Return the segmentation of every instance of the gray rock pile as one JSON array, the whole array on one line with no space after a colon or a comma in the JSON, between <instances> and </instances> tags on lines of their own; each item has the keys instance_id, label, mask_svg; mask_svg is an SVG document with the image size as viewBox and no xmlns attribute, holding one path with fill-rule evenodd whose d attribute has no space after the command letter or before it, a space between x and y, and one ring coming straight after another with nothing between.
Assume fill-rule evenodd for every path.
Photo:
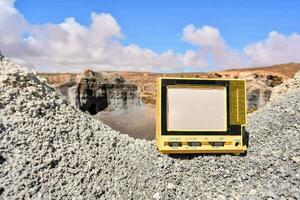
<instances>
[{"instance_id":1,"label":"gray rock pile","mask_svg":"<svg viewBox=\"0 0 300 200\"><path fill-rule=\"evenodd\" d=\"M274 88L273 89L270 97L270 101L275 101L277 97L291 90L293 90L297 88L300 88L300 71L299 71L293 76L295 77L286 81L282 84L277 86Z\"/></svg>"},{"instance_id":2,"label":"gray rock pile","mask_svg":"<svg viewBox=\"0 0 300 200\"><path fill-rule=\"evenodd\" d=\"M36 77L34 73L13 64L5 58L0 64L0 199L131 199L238 199L272 198L277 199L299 199L300 175L300 89L296 89L281 96L274 102L269 104L249 117L250 146L248 156L242 157L228 155L216 156L212 155L198 156L169 156L160 154L156 149L153 142L131 138L125 135L120 134L104 124L73 108L53 89L42 80Z\"/></svg>"}]
</instances>

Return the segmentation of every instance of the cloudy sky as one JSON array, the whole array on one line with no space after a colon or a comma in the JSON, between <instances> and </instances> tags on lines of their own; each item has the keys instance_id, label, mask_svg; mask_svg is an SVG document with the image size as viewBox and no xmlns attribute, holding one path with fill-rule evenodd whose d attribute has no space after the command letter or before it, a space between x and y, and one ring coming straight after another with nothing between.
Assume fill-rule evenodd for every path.
<instances>
[{"instance_id":1,"label":"cloudy sky","mask_svg":"<svg viewBox=\"0 0 300 200\"><path fill-rule=\"evenodd\" d=\"M80 71L87 68L91 68L95 70L121 70L171 72L176 71L201 71L218 70L241 67L260 66L293 62L300 62L300 11L300 1L274 1L268 0L262 1L226 0L228 1L208 0L197 1L189 0L174 0L170 1L162 0L116 0L112 1L100 0L0 0L0 49L2 53L17 62L40 71L58 72L67 71Z\"/></svg>"}]
</instances>

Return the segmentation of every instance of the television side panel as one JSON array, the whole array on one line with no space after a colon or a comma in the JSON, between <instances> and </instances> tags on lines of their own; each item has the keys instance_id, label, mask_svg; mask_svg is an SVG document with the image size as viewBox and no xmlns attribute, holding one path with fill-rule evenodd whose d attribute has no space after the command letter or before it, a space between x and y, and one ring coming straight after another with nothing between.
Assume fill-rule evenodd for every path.
<instances>
[{"instance_id":1,"label":"television side panel","mask_svg":"<svg viewBox=\"0 0 300 200\"><path fill-rule=\"evenodd\" d=\"M157 78L156 85L157 92L156 101L156 144L158 148L160 145L161 128L161 78Z\"/></svg>"},{"instance_id":2,"label":"television side panel","mask_svg":"<svg viewBox=\"0 0 300 200\"><path fill-rule=\"evenodd\" d=\"M231 80L230 82L229 93L230 99L229 97L230 109L230 124L233 125L245 125L246 123L246 95L245 90L246 92L245 85L245 80Z\"/></svg>"}]
</instances>

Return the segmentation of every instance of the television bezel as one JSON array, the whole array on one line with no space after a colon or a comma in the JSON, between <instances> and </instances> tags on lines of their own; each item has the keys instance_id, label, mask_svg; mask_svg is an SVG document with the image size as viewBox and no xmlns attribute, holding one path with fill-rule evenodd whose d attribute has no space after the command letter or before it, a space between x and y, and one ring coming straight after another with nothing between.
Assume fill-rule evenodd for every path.
<instances>
[{"instance_id":1,"label":"television bezel","mask_svg":"<svg viewBox=\"0 0 300 200\"><path fill-rule=\"evenodd\" d=\"M161 102L160 100L161 106L161 135L167 136L178 135L234 135L240 135L241 131L241 125L234 125L230 124L230 100L229 96L230 90L230 81L228 80L205 80L179 79L162 79L161 82ZM221 86L226 88L226 110L227 118L226 116L227 122L227 130L225 131L201 131L203 130L195 131L170 131L168 130L167 121L168 110L167 99L167 92L168 86L176 86L180 87L181 85L185 87L194 86Z\"/></svg>"}]
</instances>

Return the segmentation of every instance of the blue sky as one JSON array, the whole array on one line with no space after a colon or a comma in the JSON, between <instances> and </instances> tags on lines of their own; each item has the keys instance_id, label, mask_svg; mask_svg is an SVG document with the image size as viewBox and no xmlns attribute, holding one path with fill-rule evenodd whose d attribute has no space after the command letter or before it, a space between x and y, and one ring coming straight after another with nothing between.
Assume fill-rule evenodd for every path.
<instances>
[{"instance_id":1,"label":"blue sky","mask_svg":"<svg viewBox=\"0 0 300 200\"><path fill-rule=\"evenodd\" d=\"M248 1L242 0L193 0L174 0L170 1L164 0L72 0L0 0L0 48L7 56L24 65L42 71L79 71L87 67L98 70L169 71L207 71L241 67L262 66L294 62L300 62L300 23L300 1L286 0L287 1L255 0Z\"/></svg>"},{"instance_id":2,"label":"blue sky","mask_svg":"<svg viewBox=\"0 0 300 200\"><path fill-rule=\"evenodd\" d=\"M177 52L183 52L192 46L180 41L182 28L186 25L191 23L197 26L208 25L219 28L227 43L233 48L241 49L247 44L266 38L269 32L275 30L285 34L289 34L295 32L300 32L299 19L300 21L300 1L292 1L256 0L246 1L228 0L224 1L214 0L174 0L170 1L164 0L104 0L51 0L46 1L36 0L18 0L15 5L31 23L40 24L51 22L54 23L61 23L66 18L72 16L79 22L86 25L90 22L90 12L105 13L110 13L117 21L121 27L123 32L126 37L123 43L128 44L134 43L154 50L158 52L162 52L170 48Z\"/></svg>"}]
</instances>

